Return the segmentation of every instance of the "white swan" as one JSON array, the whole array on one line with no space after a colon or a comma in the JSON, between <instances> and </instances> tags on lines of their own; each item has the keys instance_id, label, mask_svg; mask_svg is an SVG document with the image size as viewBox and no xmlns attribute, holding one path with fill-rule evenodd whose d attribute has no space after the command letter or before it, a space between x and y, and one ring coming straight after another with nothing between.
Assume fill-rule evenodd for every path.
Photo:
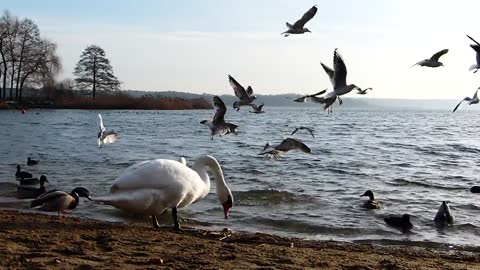
<instances>
[{"instance_id":1,"label":"white swan","mask_svg":"<svg viewBox=\"0 0 480 270\"><path fill-rule=\"evenodd\" d=\"M116 178L110 190L111 194L94 200L115 207L131 213L152 216L153 227L159 227L156 216L171 208L174 222L175 229L180 230L177 215L177 208L183 208L205 197L209 193L210 187L210 179L205 168L209 167L214 176L216 181L216 191L219 199L223 207L225 218L228 218L230 209L233 205L233 197L231 192L225 182L222 170L219 164L215 158L207 154L196 159L191 169L187 167L183 158L179 161L175 160L159 159L145 161L128 167L120 176Z\"/></svg>"},{"instance_id":2,"label":"white swan","mask_svg":"<svg viewBox=\"0 0 480 270\"><path fill-rule=\"evenodd\" d=\"M117 140L118 136L116 132L114 130L108 131L106 131L106 129L103 124L102 116L99 114L98 113L99 121L99 125L100 131L99 131L97 136L98 138L98 144L99 148L102 144L108 144L113 143Z\"/></svg>"}]
</instances>

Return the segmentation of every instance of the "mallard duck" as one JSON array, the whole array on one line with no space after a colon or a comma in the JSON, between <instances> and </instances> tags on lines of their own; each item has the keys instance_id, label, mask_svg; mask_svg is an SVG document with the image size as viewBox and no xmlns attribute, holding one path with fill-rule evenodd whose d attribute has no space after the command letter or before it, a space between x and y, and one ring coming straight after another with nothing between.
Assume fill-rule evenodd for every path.
<instances>
[{"instance_id":1,"label":"mallard duck","mask_svg":"<svg viewBox=\"0 0 480 270\"><path fill-rule=\"evenodd\" d=\"M45 183L49 183L49 182L44 174L40 178L39 183L40 181L40 186L39 188L28 186L21 185L17 185L17 189L18 197L23 199L30 198L36 198L46 192Z\"/></svg>"},{"instance_id":2,"label":"mallard duck","mask_svg":"<svg viewBox=\"0 0 480 270\"><path fill-rule=\"evenodd\" d=\"M27 159L27 165L31 165L29 166L33 165L37 165L38 163L38 161L34 160L29 157Z\"/></svg>"},{"instance_id":3,"label":"mallard duck","mask_svg":"<svg viewBox=\"0 0 480 270\"><path fill-rule=\"evenodd\" d=\"M443 201L434 219L434 222L439 226L452 225L455 219L451 211L447 201Z\"/></svg>"},{"instance_id":4,"label":"mallard duck","mask_svg":"<svg viewBox=\"0 0 480 270\"><path fill-rule=\"evenodd\" d=\"M473 193L480 193L480 186L474 186L469 190Z\"/></svg>"},{"instance_id":5,"label":"mallard duck","mask_svg":"<svg viewBox=\"0 0 480 270\"><path fill-rule=\"evenodd\" d=\"M381 208L381 204L377 201L374 199L374 195L372 191L370 190L366 190L363 195L362 195L359 197L368 196L369 198L369 200L365 202L363 206L366 208L371 209L379 209Z\"/></svg>"},{"instance_id":6,"label":"mallard duck","mask_svg":"<svg viewBox=\"0 0 480 270\"><path fill-rule=\"evenodd\" d=\"M15 174L15 177L18 178L32 178L32 174L28 172L24 171L21 171L21 167L22 166L18 165L16 166L17 170Z\"/></svg>"},{"instance_id":7,"label":"mallard duck","mask_svg":"<svg viewBox=\"0 0 480 270\"><path fill-rule=\"evenodd\" d=\"M41 206L40 209L46 211L54 212L58 212L58 216L60 217L62 213L66 213L65 210L71 210L76 208L79 203L79 197L84 197L90 200L92 200L89 195L89 191L82 187L74 188L70 194L66 192L56 190L47 192L41 195L32 201L30 207L32 208L37 206Z\"/></svg>"},{"instance_id":8,"label":"mallard duck","mask_svg":"<svg viewBox=\"0 0 480 270\"><path fill-rule=\"evenodd\" d=\"M412 223L410 221L410 215L408 214L404 214L401 216L393 216L384 218L384 221L389 225L397 228L402 229L403 232L405 232L409 230L413 227Z\"/></svg>"}]
</instances>

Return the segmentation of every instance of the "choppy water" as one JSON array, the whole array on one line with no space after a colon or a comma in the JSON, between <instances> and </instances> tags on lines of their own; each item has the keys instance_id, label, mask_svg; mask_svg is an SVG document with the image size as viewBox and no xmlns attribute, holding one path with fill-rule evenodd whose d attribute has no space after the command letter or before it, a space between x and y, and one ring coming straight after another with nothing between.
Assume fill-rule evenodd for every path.
<instances>
[{"instance_id":1,"label":"choppy water","mask_svg":"<svg viewBox=\"0 0 480 270\"><path fill-rule=\"evenodd\" d=\"M50 187L69 191L77 186L85 186L94 196L106 194L110 184L126 167L143 160L158 158L177 159L184 155L190 165L196 156L209 153L219 160L224 170L226 180L233 192L235 203L229 220L223 220L221 207L213 190L207 198L179 211L181 217L196 220L216 228L228 226L235 230L259 231L317 239L328 239L390 243L439 243L459 245L480 246L480 196L469 192L471 185L479 185L480 143L478 128L474 121L478 113L465 111L452 114L447 111L378 111L338 110L331 116L316 108L289 108L269 107L266 114L250 114L246 108L237 113L229 109L226 118L241 127L239 136L230 135L211 141L208 128L199 124L202 119L211 119L214 111L102 111L106 126L115 130L121 135L117 143L99 149L96 144L97 111L69 110L32 110L23 115L18 112L0 111L0 208L28 209L29 200L17 200L14 176L16 163L25 164L28 155L41 161L38 166L23 168L36 175L46 174L51 183ZM267 160L257 155L267 141L280 142L299 124L316 128L316 138L301 132L294 135L312 148L312 154L290 153L279 160ZM73 215L112 221L143 222L138 218L132 218L111 207L83 201ZM442 200L448 200L457 220L455 226L442 229L435 227L432 220ZM385 215L411 213L414 226L412 233L405 234L383 223ZM383 203L384 209L371 211L361 207L365 197L358 197L367 189L372 189Z\"/></svg>"}]
</instances>

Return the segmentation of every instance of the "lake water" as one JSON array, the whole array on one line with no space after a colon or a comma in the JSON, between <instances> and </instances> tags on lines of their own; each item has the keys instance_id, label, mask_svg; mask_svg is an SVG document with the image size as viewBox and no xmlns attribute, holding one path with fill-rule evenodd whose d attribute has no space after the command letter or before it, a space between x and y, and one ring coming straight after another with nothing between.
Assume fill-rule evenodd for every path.
<instances>
[{"instance_id":1,"label":"lake water","mask_svg":"<svg viewBox=\"0 0 480 270\"><path fill-rule=\"evenodd\" d=\"M266 232L312 239L328 239L379 243L435 245L444 244L480 246L480 196L469 192L471 186L480 184L480 142L479 129L474 121L478 113L466 110L453 114L449 111L349 110L342 107L329 116L318 108L265 107L267 114L250 114L247 107L237 112L229 108L225 119L240 126L240 133L210 140L209 129L198 122L213 117L213 110L186 111L101 111L107 129L113 129L121 135L117 143L99 149L96 143L98 111L72 110L31 110L23 115L16 111L0 111L0 208L28 209L29 200L16 199L15 164L25 164L28 155L40 161L40 165L22 168L36 175L45 174L51 183L48 187L69 191L78 186L88 188L93 196L107 195L111 182L128 166L144 160L158 158L177 159L183 155L190 166L196 156L207 154L214 155L222 165L227 183L233 191L234 201L230 219L225 220L212 183L211 193L205 199L179 211L179 216L212 228L230 227L234 230ZM278 143L300 125L315 127L317 137L313 138L307 133L297 132L293 137L303 140L312 150L311 154L292 152L277 160L268 160L258 155L266 141ZM148 218L132 217L108 206L82 200L79 206L72 214L81 217L124 222L151 222ZM443 200L448 200L457 220L454 226L440 229L434 225L433 218ZM411 233L405 234L385 224L383 218L388 215L410 213L414 227ZM360 197L366 189L372 189L385 208L378 210L366 210L361 206L367 197Z\"/></svg>"}]
</instances>

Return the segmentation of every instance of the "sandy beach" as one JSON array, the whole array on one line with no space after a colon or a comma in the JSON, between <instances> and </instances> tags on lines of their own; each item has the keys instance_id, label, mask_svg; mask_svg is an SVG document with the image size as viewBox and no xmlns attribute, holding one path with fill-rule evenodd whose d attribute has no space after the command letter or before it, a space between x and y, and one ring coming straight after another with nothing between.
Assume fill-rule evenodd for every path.
<instances>
[{"instance_id":1,"label":"sandy beach","mask_svg":"<svg viewBox=\"0 0 480 270\"><path fill-rule=\"evenodd\" d=\"M60 219L54 216L6 211L0 211L0 269L188 269L359 269L480 269L480 253L402 247L386 247L330 241L313 241L282 237L258 233L240 233L224 231L191 231L178 233L169 228L155 229L145 224L130 225L66 217Z\"/></svg>"}]
</instances>

